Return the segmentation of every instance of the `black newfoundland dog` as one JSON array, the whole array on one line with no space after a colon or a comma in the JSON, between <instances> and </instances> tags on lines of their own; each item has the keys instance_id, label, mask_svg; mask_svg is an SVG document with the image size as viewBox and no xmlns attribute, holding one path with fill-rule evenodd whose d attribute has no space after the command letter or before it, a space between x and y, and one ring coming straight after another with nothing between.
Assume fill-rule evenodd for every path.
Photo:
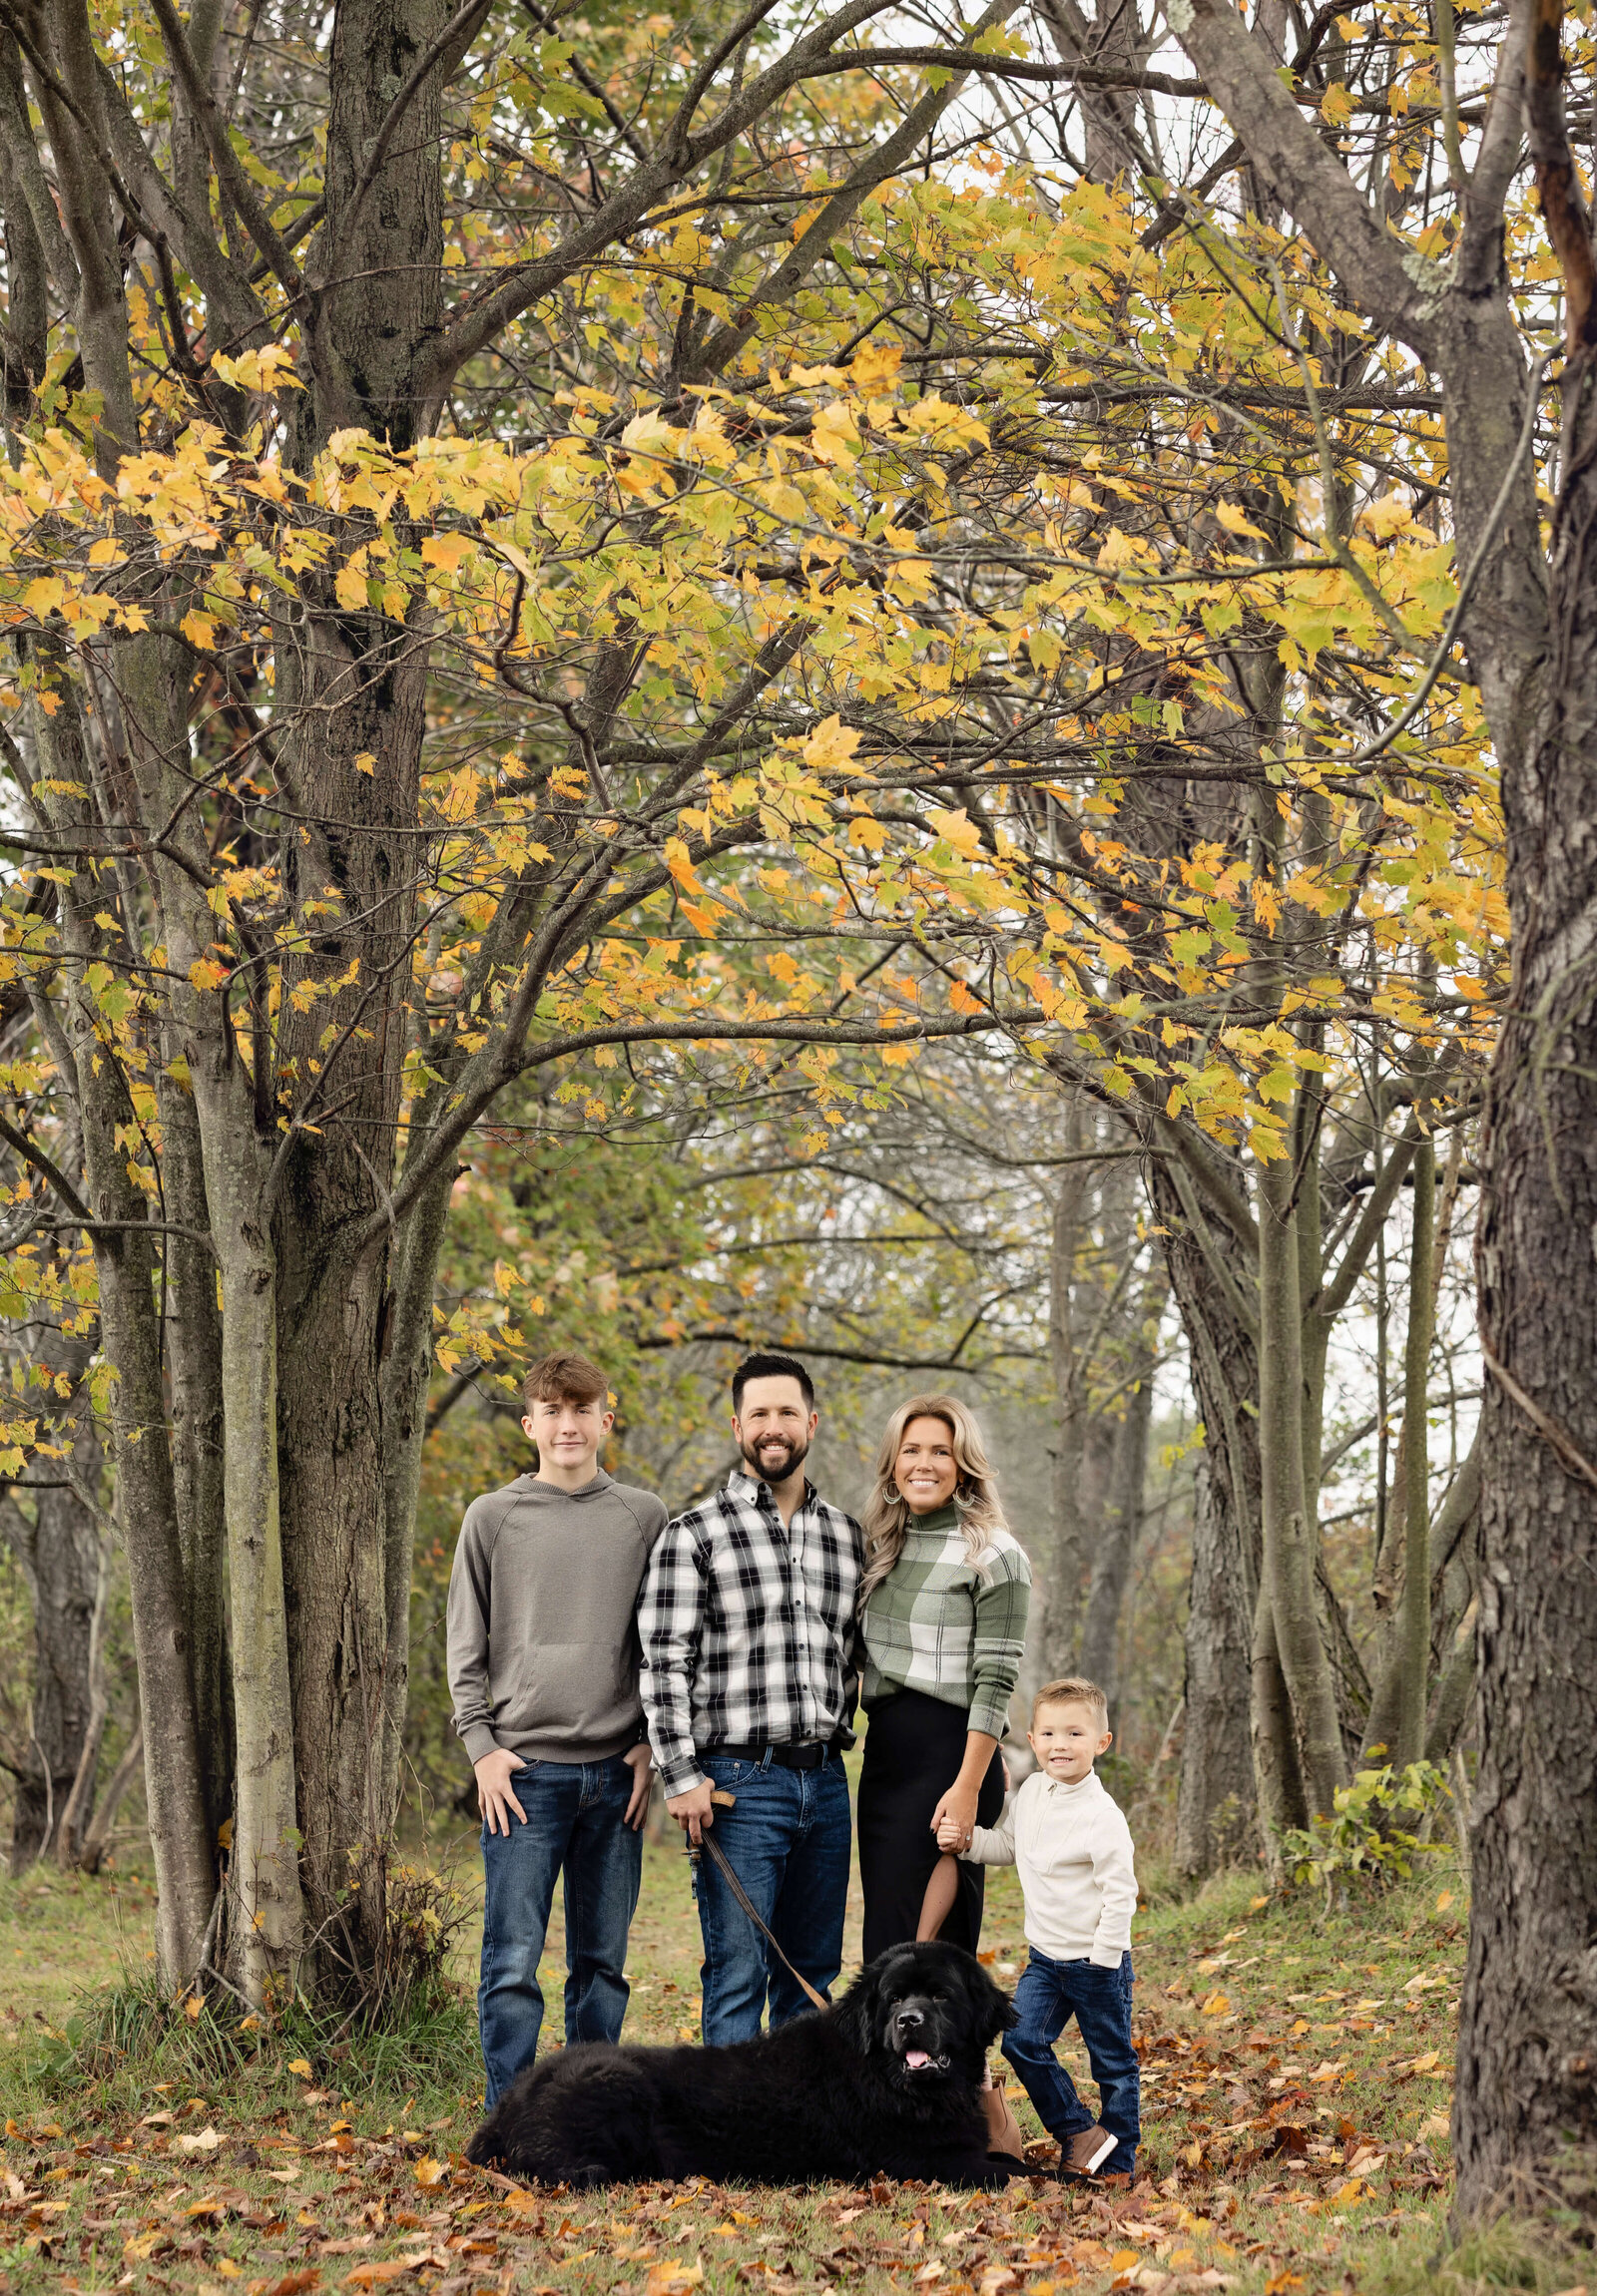
<instances>
[{"instance_id":1,"label":"black newfoundland dog","mask_svg":"<svg viewBox=\"0 0 1597 2296\"><path fill-rule=\"evenodd\" d=\"M755 2183L856 2182L874 2172L963 2186L999 2187L1024 2168L1009 2155L990 2155L979 2091L987 2047L1014 2019L1007 1999L966 1951L942 1943L891 1948L868 1966L837 2005L743 2044L712 2049L579 2046L543 2057L508 2088L466 2148L472 2162L497 2164L535 2182L579 2187L697 2175Z\"/></svg>"}]
</instances>

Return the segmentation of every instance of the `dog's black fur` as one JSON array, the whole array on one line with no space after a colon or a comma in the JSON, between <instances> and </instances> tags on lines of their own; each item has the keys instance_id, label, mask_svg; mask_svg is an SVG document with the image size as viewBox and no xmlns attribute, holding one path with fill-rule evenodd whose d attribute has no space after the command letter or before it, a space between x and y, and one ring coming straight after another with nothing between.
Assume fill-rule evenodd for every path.
<instances>
[{"instance_id":1,"label":"dog's black fur","mask_svg":"<svg viewBox=\"0 0 1597 2296\"><path fill-rule=\"evenodd\" d=\"M999 2187L1023 2167L1008 2155L990 2155L979 2091L987 2047L1015 2020L1007 1999L968 1952L928 1942L891 1948L868 1966L837 2005L746 2043L712 2049L581 2046L543 2057L508 2088L466 2148L471 2161L497 2164L534 2182L578 2186L702 2175L715 2179L798 2185L833 2180L854 2182L874 2172L963 2186Z\"/></svg>"}]
</instances>

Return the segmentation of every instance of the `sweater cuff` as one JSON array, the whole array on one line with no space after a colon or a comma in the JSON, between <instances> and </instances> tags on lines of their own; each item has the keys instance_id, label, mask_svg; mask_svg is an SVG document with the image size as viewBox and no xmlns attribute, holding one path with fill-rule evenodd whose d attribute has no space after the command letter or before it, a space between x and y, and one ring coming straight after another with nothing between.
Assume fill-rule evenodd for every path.
<instances>
[{"instance_id":1,"label":"sweater cuff","mask_svg":"<svg viewBox=\"0 0 1597 2296\"><path fill-rule=\"evenodd\" d=\"M1123 1958L1123 1949L1115 1948L1107 1948L1095 1942L1088 1957L1093 1966L1110 1970L1119 1971Z\"/></svg>"},{"instance_id":2,"label":"sweater cuff","mask_svg":"<svg viewBox=\"0 0 1597 2296\"><path fill-rule=\"evenodd\" d=\"M1001 1741L1007 1728L1010 1693L1006 1691L996 1703L991 1694L979 1697L969 1710L967 1724L968 1730L989 1735Z\"/></svg>"},{"instance_id":3,"label":"sweater cuff","mask_svg":"<svg viewBox=\"0 0 1597 2296\"><path fill-rule=\"evenodd\" d=\"M460 1732L461 1740L473 1765L498 1748L498 1741L491 1725L485 1722L467 1724Z\"/></svg>"}]
</instances>

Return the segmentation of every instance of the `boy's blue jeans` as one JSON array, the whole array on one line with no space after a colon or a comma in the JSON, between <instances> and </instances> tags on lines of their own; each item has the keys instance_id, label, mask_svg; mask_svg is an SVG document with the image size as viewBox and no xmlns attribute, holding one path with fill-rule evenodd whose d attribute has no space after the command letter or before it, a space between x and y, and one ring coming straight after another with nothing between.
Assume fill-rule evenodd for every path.
<instances>
[{"instance_id":1,"label":"boy's blue jeans","mask_svg":"<svg viewBox=\"0 0 1597 2296\"><path fill-rule=\"evenodd\" d=\"M595 1763L531 1762L512 1774L511 1790L527 1815L524 1824L511 1817L509 1835L481 1831L486 1885L478 2012L489 2107L535 2056L545 2007L538 1974L557 1876L563 1874L566 1947L565 2034L567 2043L618 2041L630 1990L623 1974L630 1924L640 1890L642 1836L623 1822L635 1775L631 1766L616 1757Z\"/></svg>"},{"instance_id":2,"label":"boy's blue jeans","mask_svg":"<svg viewBox=\"0 0 1597 2296\"><path fill-rule=\"evenodd\" d=\"M1012 1999L1019 2023L1001 2038L1002 2055L1016 2071L1047 2130L1062 2143L1094 2123L1052 2047L1074 2014L1101 2096L1099 2123L1119 2140L1104 2166L1105 2173L1133 2172L1140 2133L1140 2066L1131 2038L1133 1967L1128 1951L1117 1970L1102 1968L1087 1960L1058 1961L1032 1948Z\"/></svg>"},{"instance_id":3,"label":"boy's blue jeans","mask_svg":"<svg viewBox=\"0 0 1597 2296\"><path fill-rule=\"evenodd\" d=\"M829 1752L821 1766L807 1770L788 1769L766 1758L758 1763L709 1752L699 1754L700 1765L715 1787L734 1793L735 1808L715 1810L713 1832L742 1886L795 1967L824 1996L840 1970L852 1831L847 1786L841 1758ZM770 2025L780 2027L812 2007L783 1965L769 1953L706 1851L698 1862L695 1879L705 1957L702 1967L704 2044L717 2047L757 2036L769 1993Z\"/></svg>"}]
</instances>

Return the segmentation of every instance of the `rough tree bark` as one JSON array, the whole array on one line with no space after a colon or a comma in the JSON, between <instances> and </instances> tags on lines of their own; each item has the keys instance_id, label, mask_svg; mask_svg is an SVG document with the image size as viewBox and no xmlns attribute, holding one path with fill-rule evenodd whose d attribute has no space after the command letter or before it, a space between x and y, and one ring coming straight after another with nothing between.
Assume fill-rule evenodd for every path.
<instances>
[{"instance_id":1,"label":"rough tree bark","mask_svg":"<svg viewBox=\"0 0 1597 2296\"><path fill-rule=\"evenodd\" d=\"M1165 1232L1165 1260L1184 1326L1205 1440L1194 1521L1192 1580L1185 1639L1186 1695L1177 1819L1177 1867L1184 1880L1195 1881L1253 1844L1256 1789L1250 1726L1250 1656L1260 1569L1261 1481L1257 1409L1259 1371L1257 1332L1246 1311L1250 1264L1247 1241L1219 1220L1201 1233L1171 1156L1150 1159L1148 1182L1156 1219Z\"/></svg>"}]
</instances>

